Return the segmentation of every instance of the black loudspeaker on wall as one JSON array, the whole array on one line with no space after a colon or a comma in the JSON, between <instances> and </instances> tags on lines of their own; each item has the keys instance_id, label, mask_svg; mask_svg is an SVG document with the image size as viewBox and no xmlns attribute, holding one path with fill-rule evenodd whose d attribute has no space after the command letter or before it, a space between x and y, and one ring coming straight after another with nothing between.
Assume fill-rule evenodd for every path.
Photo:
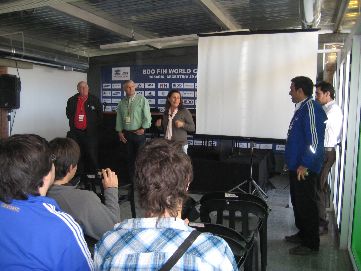
<instances>
[{"instance_id":1,"label":"black loudspeaker on wall","mask_svg":"<svg viewBox=\"0 0 361 271\"><path fill-rule=\"evenodd\" d=\"M20 80L17 76L13 75L3 74L5 75L0 75L0 108L9 109L19 109L20 107L20 98L21 84Z\"/></svg>"}]
</instances>

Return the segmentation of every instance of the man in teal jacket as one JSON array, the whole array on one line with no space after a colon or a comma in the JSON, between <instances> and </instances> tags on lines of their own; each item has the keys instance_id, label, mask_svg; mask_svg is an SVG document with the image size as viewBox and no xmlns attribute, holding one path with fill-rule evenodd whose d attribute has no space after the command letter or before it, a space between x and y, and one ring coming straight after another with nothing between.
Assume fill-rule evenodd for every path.
<instances>
[{"instance_id":1,"label":"man in teal jacket","mask_svg":"<svg viewBox=\"0 0 361 271\"><path fill-rule=\"evenodd\" d=\"M45 196L47 191L54 181L55 169L53 163L55 157L51 154L47 140L35 135L15 135L0 142L0 256L0 270L78 270L93 270L93 265L90 253L85 242L82 230L71 216L61 211L57 203L52 199Z\"/></svg>"},{"instance_id":2,"label":"man in teal jacket","mask_svg":"<svg viewBox=\"0 0 361 271\"><path fill-rule=\"evenodd\" d=\"M325 129L325 124L327 117L323 109L317 102L312 99L313 89L313 82L309 77L299 76L292 79L289 93L292 98L292 102L296 104L294 114L289 127L285 153L285 161L289 171L291 200L293 206L296 226L300 232L290 236L286 236L286 241L299 244L297 247L290 249L289 254L305 255L317 253L319 249L319 215L317 203L317 182L323 161L324 150L323 146Z\"/></svg>"}]
</instances>

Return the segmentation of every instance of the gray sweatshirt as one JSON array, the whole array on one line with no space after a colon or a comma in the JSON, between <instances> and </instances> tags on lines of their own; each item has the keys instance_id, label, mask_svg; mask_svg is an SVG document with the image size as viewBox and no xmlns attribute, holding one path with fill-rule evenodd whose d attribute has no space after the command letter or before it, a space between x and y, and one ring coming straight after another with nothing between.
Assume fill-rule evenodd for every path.
<instances>
[{"instance_id":1,"label":"gray sweatshirt","mask_svg":"<svg viewBox=\"0 0 361 271\"><path fill-rule=\"evenodd\" d=\"M80 225L82 227L85 234L95 239L99 240L105 232L113 228L115 224L120 222L120 210L118 200L118 188L109 188L104 190L105 204L102 204L99 198L95 193L90 191L77 189L73 186L63 185L53 185L48 191L47 196L56 200L62 210L72 216Z\"/></svg>"}]
</instances>

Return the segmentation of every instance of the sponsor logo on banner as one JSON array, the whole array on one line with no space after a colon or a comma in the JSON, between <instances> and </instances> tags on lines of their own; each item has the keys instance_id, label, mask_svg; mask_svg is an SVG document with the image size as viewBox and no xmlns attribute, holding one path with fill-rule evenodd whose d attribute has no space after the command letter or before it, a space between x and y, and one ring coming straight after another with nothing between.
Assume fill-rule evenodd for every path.
<instances>
[{"instance_id":1,"label":"sponsor logo on banner","mask_svg":"<svg viewBox=\"0 0 361 271\"><path fill-rule=\"evenodd\" d=\"M114 67L116 68L112 68L112 79L113 81L120 80L130 80L130 67Z\"/></svg>"},{"instance_id":2,"label":"sponsor logo on banner","mask_svg":"<svg viewBox=\"0 0 361 271\"><path fill-rule=\"evenodd\" d=\"M117 110L117 106L113 106L111 107L113 112Z\"/></svg>"},{"instance_id":3,"label":"sponsor logo on banner","mask_svg":"<svg viewBox=\"0 0 361 271\"><path fill-rule=\"evenodd\" d=\"M172 88L183 88L183 83L172 83Z\"/></svg>"},{"instance_id":4,"label":"sponsor logo on banner","mask_svg":"<svg viewBox=\"0 0 361 271\"><path fill-rule=\"evenodd\" d=\"M162 113L166 112L165 111L165 107L158 107L159 111Z\"/></svg>"},{"instance_id":5,"label":"sponsor logo on banner","mask_svg":"<svg viewBox=\"0 0 361 271\"><path fill-rule=\"evenodd\" d=\"M158 103L159 105L163 105L166 104L166 99L158 99Z\"/></svg>"},{"instance_id":6,"label":"sponsor logo on banner","mask_svg":"<svg viewBox=\"0 0 361 271\"><path fill-rule=\"evenodd\" d=\"M109 91L103 91L102 94L104 96L111 96L111 93L113 92Z\"/></svg>"},{"instance_id":7,"label":"sponsor logo on banner","mask_svg":"<svg viewBox=\"0 0 361 271\"><path fill-rule=\"evenodd\" d=\"M155 105L155 99L147 99L149 103L149 105Z\"/></svg>"},{"instance_id":8,"label":"sponsor logo on banner","mask_svg":"<svg viewBox=\"0 0 361 271\"><path fill-rule=\"evenodd\" d=\"M272 144L260 144L259 147L261 149L272 149Z\"/></svg>"},{"instance_id":9,"label":"sponsor logo on banner","mask_svg":"<svg viewBox=\"0 0 361 271\"><path fill-rule=\"evenodd\" d=\"M145 91L145 96L155 96L155 91Z\"/></svg>"},{"instance_id":10,"label":"sponsor logo on banner","mask_svg":"<svg viewBox=\"0 0 361 271\"><path fill-rule=\"evenodd\" d=\"M182 98L183 97L194 97L194 91L181 91Z\"/></svg>"},{"instance_id":11,"label":"sponsor logo on banner","mask_svg":"<svg viewBox=\"0 0 361 271\"><path fill-rule=\"evenodd\" d=\"M194 83L184 83L184 88L189 89L194 89Z\"/></svg>"},{"instance_id":12,"label":"sponsor logo on banner","mask_svg":"<svg viewBox=\"0 0 361 271\"><path fill-rule=\"evenodd\" d=\"M112 83L112 88L115 89L121 89L121 83L114 83L113 85Z\"/></svg>"},{"instance_id":13,"label":"sponsor logo on banner","mask_svg":"<svg viewBox=\"0 0 361 271\"><path fill-rule=\"evenodd\" d=\"M155 83L145 83L145 88L155 88Z\"/></svg>"},{"instance_id":14,"label":"sponsor logo on banner","mask_svg":"<svg viewBox=\"0 0 361 271\"><path fill-rule=\"evenodd\" d=\"M112 103L112 100L110 99L104 98L102 99L103 103L107 103L108 104Z\"/></svg>"},{"instance_id":15,"label":"sponsor logo on banner","mask_svg":"<svg viewBox=\"0 0 361 271\"><path fill-rule=\"evenodd\" d=\"M162 89L166 88L169 88L169 83L158 83L158 88L164 88Z\"/></svg>"},{"instance_id":16,"label":"sponsor logo on banner","mask_svg":"<svg viewBox=\"0 0 361 271\"><path fill-rule=\"evenodd\" d=\"M144 83L135 83L137 89L138 88L144 88Z\"/></svg>"},{"instance_id":17,"label":"sponsor logo on banner","mask_svg":"<svg viewBox=\"0 0 361 271\"><path fill-rule=\"evenodd\" d=\"M188 141L188 145L191 145L192 147L193 143L193 140L189 139L186 141Z\"/></svg>"},{"instance_id":18,"label":"sponsor logo on banner","mask_svg":"<svg viewBox=\"0 0 361 271\"><path fill-rule=\"evenodd\" d=\"M140 95L144 96L144 91L136 91L137 94Z\"/></svg>"},{"instance_id":19,"label":"sponsor logo on banner","mask_svg":"<svg viewBox=\"0 0 361 271\"><path fill-rule=\"evenodd\" d=\"M103 89L111 89L111 84L105 83L103 85Z\"/></svg>"},{"instance_id":20,"label":"sponsor logo on banner","mask_svg":"<svg viewBox=\"0 0 361 271\"><path fill-rule=\"evenodd\" d=\"M193 140L193 145L198 146L202 145L204 143L200 140Z\"/></svg>"},{"instance_id":21,"label":"sponsor logo on banner","mask_svg":"<svg viewBox=\"0 0 361 271\"><path fill-rule=\"evenodd\" d=\"M186 105L194 105L194 100L188 99L183 99L183 104Z\"/></svg>"},{"instance_id":22,"label":"sponsor logo on banner","mask_svg":"<svg viewBox=\"0 0 361 271\"><path fill-rule=\"evenodd\" d=\"M118 98L117 98L113 98L111 103L116 104L117 104L122 100Z\"/></svg>"},{"instance_id":23,"label":"sponsor logo on banner","mask_svg":"<svg viewBox=\"0 0 361 271\"><path fill-rule=\"evenodd\" d=\"M104 112L111 112L112 111L112 107L110 106L105 106Z\"/></svg>"},{"instance_id":24,"label":"sponsor logo on banner","mask_svg":"<svg viewBox=\"0 0 361 271\"><path fill-rule=\"evenodd\" d=\"M285 145L276 145L276 150L279 151L285 151Z\"/></svg>"},{"instance_id":25,"label":"sponsor logo on banner","mask_svg":"<svg viewBox=\"0 0 361 271\"><path fill-rule=\"evenodd\" d=\"M120 91L113 91L112 94L113 97L121 97L122 96L122 92Z\"/></svg>"},{"instance_id":26,"label":"sponsor logo on banner","mask_svg":"<svg viewBox=\"0 0 361 271\"><path fill-rule=\"evenodd\" d=\"M237 142L236 144L235 142L235 147L238 148L244 149L248 148L248 144L244 142Z\"/></svg>"},{"instance_id":27,"label":"sponsor logo on banner","mask_svg":"<svg viewBox=\"0 0 361 271\"><path fill-rule=\"evenodd\" d=\"M168 95L168 91L158 91L158 96L161 97L166 97Z\"/></svg>"}]
</instances>

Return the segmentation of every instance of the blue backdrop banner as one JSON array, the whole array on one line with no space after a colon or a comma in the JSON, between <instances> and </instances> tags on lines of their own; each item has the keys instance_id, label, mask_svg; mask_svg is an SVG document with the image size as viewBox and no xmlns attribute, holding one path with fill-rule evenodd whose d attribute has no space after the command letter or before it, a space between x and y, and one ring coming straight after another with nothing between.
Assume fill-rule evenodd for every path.
<instances>
[{"instance_id":1,"label":"blue backdrop banner","mask_svg":"<svg viewBox=\"0 0 361 271\"><path fill-rule=\"evenodd\" d=\"M126 80L133 80L136 85L136 92L141 95L145 96L148 100L151 108L157 108L160 112L164 112L167 94L172 89L176 89L180 90L182 97L184 106L189 109L196 109L197 87L197 65L191 65L143 65L121 66L106 66L102 68L101 91L101 98L106 112L115 111L120 100L126 96L122 88L123 84Z\"/></svg>"}]
</instances>

